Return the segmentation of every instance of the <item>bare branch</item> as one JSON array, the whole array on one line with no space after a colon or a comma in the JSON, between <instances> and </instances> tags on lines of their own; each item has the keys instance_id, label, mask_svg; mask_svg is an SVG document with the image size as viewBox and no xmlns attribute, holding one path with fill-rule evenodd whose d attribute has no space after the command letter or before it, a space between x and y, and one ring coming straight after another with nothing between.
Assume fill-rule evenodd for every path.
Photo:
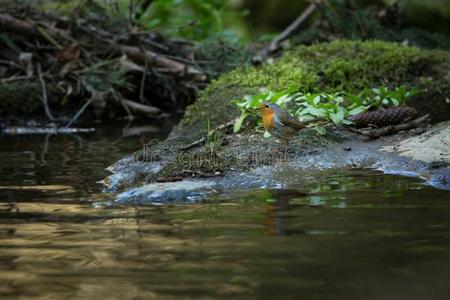
<instances>
[{"instance_id":1,"label":"bare branch","mask_svg":"<svg viewBox=\"0 0 450 300\"><path fill-rule=\"evenodd\" d=\"M51 121L55 121L57 119L53 117L53 116L48 105L48 97L45 80L44 79L42 73L41 65L39 62L37 65L38 76L41 83L43 96L42 94L42 100L44 107L45 112L47 116Z\"/></svg>"},{"instance_id":2,"label":"bare branch","mask_svg":"<svg viewBox=\"0 0 450 300\"><path fill-rule=\"evenodd\" d=\"M380 128L370 129L359 130L355 131L371 139L379 138L380 136L392 134L401 131L410 129L415 128L426 122L429 117L429 115L427 114L423 116L408 122L396 125L391 125Z\"/></svg>"},{"instance_id":3,"label":"bare branch","mask_svg":"<svg viewBox=\"0 0 450 300\"><path fill-rule=\"evenodd\" d=\"M319 4L315 0L309 4L309 5L291 24L278 35L273 39L269 46L269 51L272 53L276 51L280 48L281 43L293 35L300 27L317 9Z\"/></svg>"},{"instance_id":4,"label":"bare branch","mask_svg":"<svg viewBox=\"0 0 450 300\"><path fill-rule=\"evenodd\" d=\"M64 128L66 128L70 127L72 123L76 121L90 104L96 99L97 95L97 94L94 93L91 97L81 108L73 118L68 122Z\"/></svg>"},{"instance_id":5,"label":"bare branch","mask_svg":"<svg viewBox=\"0 0 450 300\"><path fill-rule=\"evenodd\" d=\"M156 115L162 112L161 111L159 108L152 106L141 104L127 99L123 99L121 100L123 104L131 109L131 110L140 112L145 114Z\"/></svg>"}]
</instances>

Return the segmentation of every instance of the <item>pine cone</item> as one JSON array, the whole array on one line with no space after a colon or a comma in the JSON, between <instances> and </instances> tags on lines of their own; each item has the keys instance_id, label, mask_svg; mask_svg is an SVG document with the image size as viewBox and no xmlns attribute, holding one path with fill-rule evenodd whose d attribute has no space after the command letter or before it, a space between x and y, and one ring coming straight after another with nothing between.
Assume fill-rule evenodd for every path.
<instances>
[{"instance_id":1,"label":"pine cone","mask_svg":"<svg viewBox=\"0 0 450 300\"><path fill-rule=\"evenodd\" d=\"M415 109L411 107L404 106L402 107L395 107L386 109L382 108L374 111L362 113L355 115L349 117L348 119L354 123L353 126L360 127L366 127L370 125L374 125L380 127L402 123L410 120L418 113Z\"/></svg>"}]
</instances>

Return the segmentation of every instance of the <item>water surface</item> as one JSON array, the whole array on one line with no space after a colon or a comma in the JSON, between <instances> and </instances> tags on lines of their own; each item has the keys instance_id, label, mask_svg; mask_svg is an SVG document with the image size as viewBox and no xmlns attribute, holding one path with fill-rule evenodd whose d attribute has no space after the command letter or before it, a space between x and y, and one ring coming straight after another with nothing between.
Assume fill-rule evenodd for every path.
<instances>
[{"instance_id":1,"label":"water surface","mask_svg":"<svg viewBox=\"0 0 450 300\"><path fill-rule=\"evenodd\" d=\"M152 207L125 207L93 208L92 202L107 200L97 181L108 175L104 168L124 155L138 149L146 142L161 135L121 138L120 128L84 135L0 137L0 297L6 299L215 299L219 298L256 299L450 299L450 193L426 186L416 179L383 174L373 171L328 171L304 173L296 186L284 191L257 190L211 199L203 203Z\"/></svg>"}]
</instances>

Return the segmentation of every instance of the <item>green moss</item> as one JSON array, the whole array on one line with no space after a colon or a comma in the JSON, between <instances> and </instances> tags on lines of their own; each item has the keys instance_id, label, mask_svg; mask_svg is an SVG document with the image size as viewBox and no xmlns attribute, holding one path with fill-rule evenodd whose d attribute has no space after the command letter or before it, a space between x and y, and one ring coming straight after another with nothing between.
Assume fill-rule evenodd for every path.
<instances>
[{"instance_id":1,"label":"green moss","mask_svg":"<svg viewBox=\"0 0 450 300\"><path fill-rule=\"evenodd\" d=\"M8 117L18 117L23 118L27 116L31 116L35 117L41 114L44 115L44 110L42 102L42 85L37 81L14 81L12 82L0 85L0 116ZM60 95L56 87L48 84L47 87L48 100L50 105L57 103L60 98Z\"/></svg>"},{"instance_id":2,"label":"green moss","mask_svg":"<svg viewBox=\"0 0 450 300\"><path fill-rule=\"evenodd\" d=\"M184 176L193 177L212 176L224 172L230 165L232 161L227 158L224 152L212 152L208 151L204 148L201 148L197 151L189 151L181 152L171 160L151 179L162 178L166 178L176 176Z\"/></svg>"},{"instance_id":3,"label":"green moss","mask_svg":"<svg viewBox=\"0 0 450 300\"><path fill-rule=\"evenodd\" d=\"M284 89L293 83L298 84L302 92L334 92L344 90L350 92L358 92L368 87L384 85L400 85L415 84L418 76L442 75L442 71L432 72L423 66L439 66L444 69L450 66L450 56L449 52L438 50L424 50L414 47L406 47L399 44L377 41L365 42L340 40L330 43L324 43L311 46L300 46L285 54L283 58L272 64L258 68L254 67L238 69L222 77L221 81L239 84L246 87L264 86L274 90Z\"/></svg>"},{"instance_id":4,"label":"green moss","mask_svg":"<svg viewBox=\"0 0 450 300\"><path fill-rule=\"evenodd\" d=\"M37 111L42 108L42 103L40 99L42 95L42 89L39 83L35 82L20 82L19 81L0 85L0 97L3 101L0 101L0 111L4 116L15 115L29 115Z\"/></svg>"}]
</instances>

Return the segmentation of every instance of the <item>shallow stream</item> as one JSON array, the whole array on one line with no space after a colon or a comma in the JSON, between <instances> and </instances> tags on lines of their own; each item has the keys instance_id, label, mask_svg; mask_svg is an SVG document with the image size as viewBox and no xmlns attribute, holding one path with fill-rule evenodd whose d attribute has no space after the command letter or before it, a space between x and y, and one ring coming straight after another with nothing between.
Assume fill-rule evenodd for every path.
<instances>
[{"instance_id":1,"label":"shallow stream","mask_svg":"<svg viewBox=\"0 0 450 300\"><path fill-rule=\"evenodd\" d=\"M256 190L210 199L202 203L138 207L100 207L91 205L108 199L97 182L109 174L103 169L153 138L161 138L164 134L122 138L120 129L111 128L91 134L48 136L0 136L0 299L25 299L206 299L210 298L265 299L450 299L450 192L432 188L413 178L388 175L368 170L336 170L304 173L297 185L285 190Z\"/></svg>"}]
</instances>

